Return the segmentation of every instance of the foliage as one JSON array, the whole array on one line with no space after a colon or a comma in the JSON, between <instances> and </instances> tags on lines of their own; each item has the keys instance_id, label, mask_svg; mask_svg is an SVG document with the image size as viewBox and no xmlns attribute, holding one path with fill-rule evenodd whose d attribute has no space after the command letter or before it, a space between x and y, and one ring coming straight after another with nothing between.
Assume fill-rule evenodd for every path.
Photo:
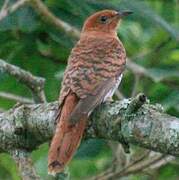
<instances>
[{"instance_id":1,"label":"foliage","mask_svg":"<svg viewBox=\"0 0 179 180\"><path fill-rule=\"evenodd\" d=\"M135 13L130 17L125 19L118 31L118 33L126 49L128 57L134 62L146 68L148 76L141 76L137 85L136 92L144 92L152 102L163 104L165 111L179 117L179 35L179 2L176 0L167 1L157 0L156 1L148 0L143 1L137 0L113 0L109 1L99 0L95 0L91 1L87 0L46 0L45 3L55 15L81 30L83 22L88 15L100 9L108 8L119 9L131 9ZM70 37L63 32L59 32L56 28L45 23L30 5L21 8L0 22L0 58L31 72L35 75L46 78L45 91L48 101L52 101L58 98L60 83L58 79L55 75L63 72L71 49L76 41L76 40ZM94 175L106 167L112 160L110 149L105 142L98 140L94 140L90 142L84 142L70 166L71 175L72 179L83 179L90 175ZM0 72L0 90L27 97L31 97L30 92L13 78ZM38 173L42 179L50 179L46 172L47 166L47 157L48 145L44 144L31 154ZM12 159L8 155L1 154L0 159L0 179L9 179L18 180L20 179ZM178 165L169 165L159 169L156 173L157 179L179 179ZM132 90L135 82L133 73L130 71L126 71L124 78L120 87L121 92L127 97L131 96ZM0 97L0 107L6 109L11 107L16 103ZM147 179L142 175L132 176L131 179ZM4 1L0 0L0 8ZM11 168L6 164L12 164ZM83 166L83 172L80 170Z\"/></svg>"}]
</instances>

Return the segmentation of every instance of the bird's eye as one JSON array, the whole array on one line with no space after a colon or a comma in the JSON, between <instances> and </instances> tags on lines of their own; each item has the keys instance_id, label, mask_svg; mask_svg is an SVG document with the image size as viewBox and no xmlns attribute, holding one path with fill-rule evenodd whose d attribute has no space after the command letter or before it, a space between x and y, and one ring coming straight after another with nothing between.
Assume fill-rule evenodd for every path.
<instances>
[{"instance_id":1,"label":"bird's eye","mask_svg":"<svg viewBox=\"0 0 179 180\"><path fill-rule=\"evenodd\" d=\"M106 23L108 19L108 17L106 16L102 16L101 15L100 20L102 23Z\"/></svg>"}]
</instances>

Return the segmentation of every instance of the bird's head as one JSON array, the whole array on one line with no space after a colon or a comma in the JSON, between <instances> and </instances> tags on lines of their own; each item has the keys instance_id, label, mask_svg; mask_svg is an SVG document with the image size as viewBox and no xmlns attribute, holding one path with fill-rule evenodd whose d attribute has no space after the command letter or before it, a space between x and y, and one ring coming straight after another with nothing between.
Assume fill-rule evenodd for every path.
<instances>
[{"instance_id":1,"label":"bird's head","mask_svg":"<svg viewBox=\"0 0 179 180\"><path fill-rule=\"evenodd\" d=\"M96 13L87 18L87 19L84 24L82 31L83 32L97 31L98 32L112 33L116 32L117 26L122 18L132 13L131 11L122 11L108 10L105 10L97 12Z\"/></svg>"}]
</instances>

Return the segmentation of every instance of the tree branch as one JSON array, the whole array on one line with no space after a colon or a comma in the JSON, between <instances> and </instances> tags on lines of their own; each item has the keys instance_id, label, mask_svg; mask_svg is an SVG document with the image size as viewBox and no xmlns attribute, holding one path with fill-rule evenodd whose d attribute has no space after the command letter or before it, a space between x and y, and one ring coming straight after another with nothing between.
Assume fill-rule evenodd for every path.
<instances>
[{"instance_id":1,"label":"tree branch","mask_svg":"<svg viewBox=\"0 0 179 180\"><path fill-rule=\"evenodd\" d=\"M130 143L134 144L156 151L166 154L174 155L175 156L179 156L179 119L177 118L160 112L159 106L155 106L148 104L144 105L131 115L130 119L125 121L121 128L121 123L120 119L126 111L131 101L130 99L125 99L125 100L107 104L104 104L97 109L92 115L86 133L86 138L90 138L95 137L122 142L123 139L122 136ZM54 126L55 122L55 113L59 105L55 102L53 103L33 105L26 105L20 106L3 113L0 113L0 133L1 151L6 151L16 149L21 149L23 148L30 151L36 148L40 144L50 140L53 134Z\"/></svg>"},{"instance_id":2,"label":"tree branch","mask_svg":"<svg viewBox=\"0 0 179 180\"><path fill-rule=\"evenodd\" d=\"M45 102L45 95L43 90L44 88L45 79L40 77L36 77L31 74L31 73L20 68L11 64L9 64L6 62L0 59L0 71L5 72L14 77L23 84L27 86L31 91L33 95L35 101L39 103L40 102Z\"/></svg>"},{"instance_id":3,"label":"tree branch","mask_svg":"<svg viewBox=\"0 0 179 180\"><path fill-rule=\"evenodd\" d=\"M40 178L36 173L34 168L33 165L31 158L29 157L27 152L22 150L13 150L15 151L11 152L13 158L17 164L19 171L20 175L21 173L22 180L40 180Z\"/></svg>"},{"instance_id":4,"label":"tree branch","mask_svg":"<svg viewBox=\"0 0 179 180\"><path fill-rule=\"evenodd\" d=\"M9 93L0 91L0 97L14 101L24 104L32 104L35 102L33 100L28 98L24 97Z\"/></svg>"},{"instance_id":5,"label":"tree branch","mask_svg":"<svg viewBox=\"0 0 179 180\"><path fill-rule=\"evenodd\" d=\"M20 0L15 3L11 6L8 6L8 0L5 0L5 1L1 9L0 14L0 22L2 20L10 14L14 12L21 7L26 4L29 0Z\"/></svg>"},{"instance_id":6,"label":"tree branch","mask_svg":"<svg viewBox=\"0 0 179 180\"><path fill-rule=\"evenodd\" d=\"M176 158L173 156L167 155L163 155L159 153L154 152L150 153L148 152L145 154L144 154L138 159L129 163L128 165L124 166L123 167L123 168L116 171L116 169L111 168L111 167L98 175L93 177L89 178L89 180L99 180L97 179L104 180L110 180L108 179L114 180L117 178L122 178L120 177L128 176L132 174L141 173L147 173L152 171L150 170L155 170L160 167L174 160ZM149 154L153 154L154 155L151 155Z\"/></svg>"},{"instance_id":7,"label":"tree branch","mask_svg":"<svg viewBox=\"0 0 179 180\"><path fill-rule=\"evenodd\" d=\"M137 164L131 165L130 165L122 170L118 172L115 172L114 174L114 172L110 174L110 172L106 177L105 175L102 179L101 177L101 180L106 180L111 179L113 180L120 177L127 176L131 174L134 174L139 172L140 171L141 171L149 166L154 163L158 161L163 158L164 155L157 155L159 156L150 157L152 158L143 161Z\"/></svg>"},{"instance_id":8,"label":"tree branch","mask_svg":"<svg viewBox=\"0 0 179 180\"><path fill-rule=\"evenodd\" d=\"M80 34L80 31L66 22L60 19L53 14L41 0L31 0L31 3L33 7L37 12L38 13L40 14L44 21L48 23L48 24L52 24L55 27L61 31L61 30L65 32L69 35L75 38L79 38Z\"/></svg>"},{"instance_id":9,"label":"tree branch","mask_svg":"<svg viewBox=\"0 0 179 180\"><path fill-rule=\"evenodd\" d=\"M150 78L151 78L148 74L147 70L143 67L139 65L134 62L132 62L128 57L127 62L126 66L127 68L127 69L131 70L133 73L139 76L146 76Z\"/></svg>"}]
</instances>

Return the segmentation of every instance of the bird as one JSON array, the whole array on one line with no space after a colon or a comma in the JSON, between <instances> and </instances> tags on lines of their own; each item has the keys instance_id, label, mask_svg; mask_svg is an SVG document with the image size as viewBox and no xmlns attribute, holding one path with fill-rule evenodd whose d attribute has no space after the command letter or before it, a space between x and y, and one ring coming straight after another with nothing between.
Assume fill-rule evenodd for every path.
<instances>
[{"instance_id":1,"label":"bird","mask_svg":"<svg viewBox=\"0 0 179 180\"><path fill-rule=\"evenodd\" d=\"M117 35L117 28L120 23L122 18L132 13L130 10L120 11L106 9L97 12L88 17L84 23L80 36L80 38L71 52L66 69L64 73L59 99L59 106L56 118L57 123L55 133L52 139L48 155L48 173L54 175L63 171L65 167L70 161L75 153L80 143L90 115L96 107L112 98L113 94L120 84L126 64L126 52L124 47Z\"/></svg>"}]
</instances>

